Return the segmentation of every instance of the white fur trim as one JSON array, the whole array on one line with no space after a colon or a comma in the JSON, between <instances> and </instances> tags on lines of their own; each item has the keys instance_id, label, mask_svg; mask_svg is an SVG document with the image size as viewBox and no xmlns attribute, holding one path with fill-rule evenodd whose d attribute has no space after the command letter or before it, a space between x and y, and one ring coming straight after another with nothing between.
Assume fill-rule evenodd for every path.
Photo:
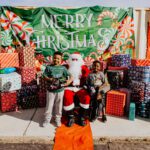
<instances>
[{"instance_id":1,"label":"white fur trim","mask_svg":"<svg viewBox=\"0 0 150 150\"><path fill-rule=\"evenodd\" d=\"M87 109L89 108L89 104L83 104L79 103L82 108Z\"/></svg>"},{"instance_id":2,"label":"white fur trim","mask_svg":"<svg viewBox=\"0 0 150 150\"><path fill-rule=\"evenodd\" d=\"M74 107L74 103L72 103L72 104L68 106L64 106L64 110L67 111L72 110Z\"/></svg>"},{"instance_id":3,"label":"white fur trim","mask_svg":"<svg viewBox=\"0 0 150 150\"><path fill-rule=\"evenodd\" d=\"M82 58L81 54L71 54L70 57L73 58L81 58L82 60Z\"/></svg>"},{"instance_id":4,"label":"white fur trim","mask_svg":"<svg viewBox=\"0 0 150 150\"><path fill-rule=\"evenodd\" d=\"M77 92L81 89L83 88L71 87L66 87L65 90L70 90L74 92Z\"/></svg>"}]
</instances>

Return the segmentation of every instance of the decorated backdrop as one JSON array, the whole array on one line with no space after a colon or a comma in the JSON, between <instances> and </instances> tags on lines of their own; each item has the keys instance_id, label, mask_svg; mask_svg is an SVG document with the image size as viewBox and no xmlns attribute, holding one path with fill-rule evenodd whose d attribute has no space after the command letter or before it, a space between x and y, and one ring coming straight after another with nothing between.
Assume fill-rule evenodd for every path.
<instances>
[{"instance_id":1,"label":"decorated backdrop","mask_svg":"<svg viewBox=\"0 0 150 150\"><path fill-rule=\"evenodd\" d=\"M25 45L27 44L35 47L36 51L42 53L46 57L50 59L55 51L62 51L67 58L69 53L72 53L76 51L81 52L86 62L91 62L94 58L107 60L112 54L119 53L129 53L132 57L135 54L134 49L134 39L133 12L132 8L124 8L106 7L96 6L94 7L86 7L75 9L66 9L54 8L42 7L34 9L28 9L28 10L11 7L0 7L1 11L0 19L1 31L0 35L1 45L4 49L4 51L10 49L14 48L19 45Z\"/></svg>"}]
</instances>

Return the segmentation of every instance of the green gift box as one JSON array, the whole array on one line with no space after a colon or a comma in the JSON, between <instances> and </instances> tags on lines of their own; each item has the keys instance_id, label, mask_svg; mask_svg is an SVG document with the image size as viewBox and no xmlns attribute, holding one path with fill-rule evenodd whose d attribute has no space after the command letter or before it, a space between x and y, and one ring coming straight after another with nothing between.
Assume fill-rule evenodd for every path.
<instances>
[{"instance_id":1,"label":"green gift box","mask_svg":"<svg viewBox=\"0 0 150 150\"><path fill-rule=\"evenodd\" d=\"M130 103L129 114L129 120L134 121L135 117L135 103Z\"/></svg>"}]
</instances>

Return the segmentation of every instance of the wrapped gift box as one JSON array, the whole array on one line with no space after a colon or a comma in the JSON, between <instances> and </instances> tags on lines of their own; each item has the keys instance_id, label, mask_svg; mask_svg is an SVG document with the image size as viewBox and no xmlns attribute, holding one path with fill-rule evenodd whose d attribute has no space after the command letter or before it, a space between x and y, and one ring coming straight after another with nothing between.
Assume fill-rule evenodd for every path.
<instances>
[{"instance_id":1,"label":"wrapped gift box","mask_svg":"<svg viewBox=\"0 0 150 150\"><path fill-rule=\"evenodd\" d=\"M28 96L37 95L38 91L38 89L37 85L27 85L29 86L24 86L17 92L18 94L17 93L18 97L19 98L25 97Z\"/></svg>"},{"instance_id":2,"label":"wrapped gift box","mask_svg":"<svg viewBox=\"0 0 150 150\"><path fill-rule=\"evenodd\" d=\"M20 67L34 67L35 65L35 63L34 50L35 49L29 46L24 46L26 47L21 46L17 48L17 50L19 54L19 63Z\"/></svg>"},{"instance_id":3,"label":"wrapped gift box","mask_svg":"<svg viewBox=\"0 0 150 150\"><path fill-rule=\"evenodd\" d=\"M6 91L13 91L21 89L21 75L15 72L7 74L0 74L0 91L3 91L1 92Z\"/></svg>"},{"instance_id":4,"label":"wrapped gift box","mask_svg":"<svg viewBox=\"0 0 150 150\"><path fill-rule=\"evenodd\" d=\"M13 67L19 67L19 62L18 53L0 53L0 68Z\"/></svg>"},{"instance_id":5,"label":"wrapped gift box","mask_svg":"<svg viewBox=\"0 0 150 150\"><path fill-rule=\"evenodd\" d=\"M126 94L126 98L125 111L126 115L129 115L129 110L131 97L131 90L126 88L120 88L119 91L124 92Z\"/></svg>"},{"instance_id":6,"label":"wrapped gift box","mask_svg":"<svg viewBox=\"0 0 150 150\"><path fill-rule=\"evenodd\" d=\"M18 70L21 75L22 79L22 83L23 85L30 84L34 83L36 78L36 74L35 67L20 67L19 70Z\"/></svg>"},{"instance_id":7,"label":"wrapped gift box","mask_svg":"<svg viewBox=\"0 0 150 150\"><path fill-rule=\"evenodd\" d=\"M150 118L150 100L145 101L136 103L136 115L137 115L144 118Z\"/></svg>"},{"instance_id":8,"label":"wrapped gift box","mask_svg":"<svg viewBox=\"0 0 150 150\"><path fill-rule=\"evenodd\" d=\"M129 66L128 75L129 80L139 80L139 76L140 76L139 72L137 71L137 67L133 66Z\"/></svg>"},{"instance_id":9,"label":"wrapped gift box","mask_svg":"<svg viewBox=\"0 0 150 150\"><path fill-rule=\"evenodd\" d=\"M124 109L126 101L126 94L122 92L118 91L110 90L112 91L107 92L106 108L106 113L112 115L119 116L123 116L124 114Z\"/></svg>"},{"instance_id":10,"label":"wrapped gift box","mask_svg":"<svg viewBox=\"0 0 150 150\"><path fill-rule=\"evenodd\" d=\"M145 84L145 89L144 94L145 92L144 99L149 100L150 100L150 82L146 83Z\"/></svg>"},{"instance_id":11,"label":"wrapped gift box","mask_svg":"<svg viewBox=\"0 0 150 150\"><path fill-rule=\"evenodd\" d=\"M137 81L131 80L131 83L130 81L129 86L131 90L131 97L132 101L136 102L143 101L144 101L145 87L145 83Z\"/></svg>"},{"instance_id":12,"label":"wrapped gift box","mask_svg":"<svg viewBox=\"0 0 150 150\"><path fill-rule=\"evenodd\" d=\"M112 62L113 66L119 67L123 66L127 66L127 67L131 65L131 59L129 54L115 54L113 55L112 56Z\"/></svg>"},{"instance_id":13,"label":"wrapped gift box","mask_svg":"<svg viewBox=\"0 0 150 150\"><path fill-rule=\"evenodd\" d=\"M150 82L150 66L130 66L128 72L128 76L129 80L135 80L145 82Z\"/></svg>"},{"instance_id":14,"label":"wrapped gift box","mask_svg":"<svg viewBox=\"0 0 150 150\"><path fill-rule=\"evenodd\" d=\"M123 86L127 87L128 83L128 67L116 67L110 66L109 65L108 70L117 70L115 71L119 70L123 70L123 76L124 74L123 78L124 76L123 81Z\"/></svg>"},{"instance_id":15,"label":"wrapped gift box","mask_svg":"<svg viewBox=\"0 0 150 150\"><path fill-rule=\"evenodd\" d=\"M43 77L40 77L39 79L38 77L39 83L38 87L39 85L39 91L42 92L46 92L47 87L47 83Z\"/></svg>"},{"instance_id":16,"label":"wrapped gift box","mask_svg":"<svg viewBox=\"0 0 150 150\"><path fill-rule=\"evenodd\" d=\"M37 85L30 85L28 86L24 86L18 91L17 92L17 102L20 107L21 105L21 108L25 109L29 108L33 108L38 106L38 98L37 93L38 95L38 89Z\"/></svg>"},{"instance_id":17,"label":"wrapped gift box","mask_svg":"<svg viewBox=\"0 0 150 150\"><path fill-rule=\"evenodd\" d=\"M0 104L1 108L1 111L4 112L15 111L17 108L17 96L16 91L12 91L14 92L6 92L0 93L0 102L1 106Z\"/></svg>"},{"instance_id":18,"label":"wrapped gift box","mask_svg":"<svg viewBox=\"0 0 150 150\"><path fill-rule=\"evenodd\" d=\"M39 103L38 101L39 107L45 107L46 105L46 92L38 92L38 99Z\"/></svg>"},{"instance_id":19,"label":"wrapped gift box","mask_svg":"<svg viewBox=\"0 0 150 150\"><path fill-rule=\"evenodd\" d=\"M119 88L124 86L124 81L125 83L124 78L124 74L123 70L108 70L107 73L108 81L110 85L111 89L119 89Z\"/></svg>"},{"instance_id":20,"label":"wrapped gift box","mask_svg":"<svg viewBox=\"0 0 150 150\"><path fill-rule=\"evenodd\" d=\"M39 100L38 102L38 96L37 95L33 95L31 96L27 96L20 99L20 101L19 106L23 109L37 108L39 104L38 105Z\"/></svg>"},{"instance_id":21,"label":"wrapped gift box","mask_svg":"<svg viewBox=\"0 0 150 150\"><path fill-rule=\"evenodd\" d=\"M134 66L150 66L150 59L131 59L131 65Z\"/></svg>"}]
</instances>

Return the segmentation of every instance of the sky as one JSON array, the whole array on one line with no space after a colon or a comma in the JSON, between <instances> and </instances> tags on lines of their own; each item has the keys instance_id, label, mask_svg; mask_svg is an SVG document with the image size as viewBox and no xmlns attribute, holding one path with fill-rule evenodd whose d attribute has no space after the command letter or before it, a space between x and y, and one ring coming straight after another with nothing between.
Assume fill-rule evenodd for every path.
<instances>
[{"instance_id":1,"label":"sky","mask_svg":"<svg viewBox=\"0 0 150 150\"><path fill-rule=\"evenodd\" d=\"M111 7L127 7L144 8L150 8L150 0L0 0L0 6L26 6L43 7L41 6L50 7L78 7L93 6L97 5Z\"/></svg>"}]
</instances>

